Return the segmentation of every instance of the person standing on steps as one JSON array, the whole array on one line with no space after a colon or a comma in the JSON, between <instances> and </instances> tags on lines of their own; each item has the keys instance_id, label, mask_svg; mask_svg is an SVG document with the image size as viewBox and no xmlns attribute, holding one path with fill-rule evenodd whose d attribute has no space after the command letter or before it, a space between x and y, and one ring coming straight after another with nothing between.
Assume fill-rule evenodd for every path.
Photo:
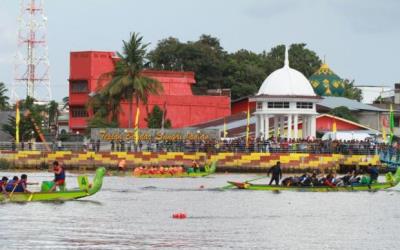
<instances>
[{"instance_id":1,"label":"person standing on steps","mask_svg":"<svg viewBox=\"0 0 400 250\"><path fill-rule=\"evenodd\" d=\"M276 165L270 168L268 172L268 177L272 172L272 176L270 181L269 184L270 186L275 180L275 184L278 185L279 185L280 180L282 177L282 171L280 165L280 161L277 161Z\"/></svg>"}]
</instances>

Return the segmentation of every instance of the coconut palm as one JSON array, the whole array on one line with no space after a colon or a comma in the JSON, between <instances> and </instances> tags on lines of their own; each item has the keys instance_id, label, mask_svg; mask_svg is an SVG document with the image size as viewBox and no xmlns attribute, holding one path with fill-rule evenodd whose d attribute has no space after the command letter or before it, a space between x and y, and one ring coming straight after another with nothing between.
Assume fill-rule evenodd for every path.
<instances>
[{"instance_id":1,"label":"coconut palm","mask_svg":"<svg viewBox=\"0 0 400 250\"><path fill-rule=\"evenodd\" d=\"M69 108L69 96L67 96L62 99L63 104L63 108L62 109L64 110L68 108Z\"/></svg>"},{"instance_id":2,"label":"coconut palm","mask_svg":"<svg viewBox=\"0 0 400 250\"><path fill-rule=\"evenodd\" d=\"M0 110L4 110L8 109L9 105L8 102L9 98L6 93L7 91L7 90L4 83L0 82Z\"/></svg>"},{"instance_id":3,"label":"coconut palm","mask_svg":"<svg viewBox=\"0 0 400 250\"><path fill-rule=\"evenodd\" d=\"M102 94L109 97L109 101L116 100L120 102L122 98L129 102L129 110L128 127L132 128L133 107L134 101L137 107L140 103L147 104L149 94L158 95L163 91L163 87L157 80L141 75L141 71L145 68L146 62L145 64L146 49L148 45L142 42L143 38L136 33L132 33L128 42L123 41L123 49L122 54L117 52L120 59L116 64L114 71L108 75L112 78L102 91Z\"/></svg>"},{"instance_id":4,"label":"coconut palm","mask_svg":"<svg viewBox=\"0 0 400 250\"><path fill-rule=\"evenodd\" d=\"M58 103L55 101L53 100L48 103L48 117L49 127L51 127L51 125L56 125L57 127L58 119L60 113L58 109Z\"/></svg>"}]
</instances>

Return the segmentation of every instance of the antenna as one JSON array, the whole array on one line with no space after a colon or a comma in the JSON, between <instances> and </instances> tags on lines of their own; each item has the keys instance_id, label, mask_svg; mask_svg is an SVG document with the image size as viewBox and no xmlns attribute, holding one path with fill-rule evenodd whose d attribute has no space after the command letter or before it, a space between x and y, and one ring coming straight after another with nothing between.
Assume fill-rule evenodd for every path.
<instances>
[{"instance_id":1,"label":"antenna","mask_svg":"<svg viewBox=\"0 0 400 250\"><path fill-rule=\"evenodd\" d=\"M15 58L14 73L15 73L14 82L12 85L11 101L15 102L19 99L24 98L28 96L33 98L38 101L46 102L51 100L51 89L49 71L50 66L48 56L48 51L46 38L47 24L47 18L44 13L42 0L20 0L20 14L18 18L19 27L18 32L18 39L17 50Z\"/></svg>"}]
</instances>

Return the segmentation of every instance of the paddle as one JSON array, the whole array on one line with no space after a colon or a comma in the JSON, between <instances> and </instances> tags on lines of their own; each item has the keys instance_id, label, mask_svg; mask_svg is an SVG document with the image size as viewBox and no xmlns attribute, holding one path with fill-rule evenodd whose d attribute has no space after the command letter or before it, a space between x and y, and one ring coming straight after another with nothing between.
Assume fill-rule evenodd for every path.
<instances>
[{"instance_id":1,"label":"paddle","mask_svg":"<svg viewBox=\"0 0 400 250\"><path fill-rule=\"evenodd\" d=\"M252 182L257 180L262 179L269 177L270 176L262 176L264 177L260 177L253 179L244 181L244 183L247 183ZM234 186L233 184L229 184L229 185L223 187L220 189L228 189Z\"/></svg>"},{"instance_id":2,"label":"paddle","mask_svg":"<svg viewBox=\"0 0 400 250\"><path fill-rule=\"evenodd\" d=\"M14 187L8 198L11 200L13 194L15 190L18 185L18 184L17 182L14 186Z\"/></svg>"}]
</instances>

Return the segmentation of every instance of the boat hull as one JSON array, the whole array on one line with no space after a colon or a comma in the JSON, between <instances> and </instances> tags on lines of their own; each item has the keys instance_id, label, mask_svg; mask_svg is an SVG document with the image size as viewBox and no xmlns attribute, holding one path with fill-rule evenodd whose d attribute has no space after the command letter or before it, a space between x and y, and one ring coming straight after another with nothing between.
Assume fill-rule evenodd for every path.
<instances>
[{"instance_id":1,"label":"boat hull","mask_svg":"<svg viewBox=\"0 0 400 250\"><path fill-rule=\"evenodd\" d=\"M211 165L209 170L205 172L184 173L178 174L153 174L139 175L135 175L135 177L142 178L194 178L205 177L215 173L216 169L216 162L213 162Z\"/></svg>"},{"instance_id":2,"label":"boat hull","mask_svg":"<svg viewBox=\"0 0 400 250\"><path fill-rule=\"evenodd\" d=\"M9 202L19 202L42 201L63 201L79 199L93 195L101 189L103 181L104 176L106 171L105 168L101 167L96 170L96 174L94 178L91 186L85 189L75 189L63 191L47 192L18 193L12 193L7 196L0 194L0 202L6 201ZM86 180L83 177L82 180Z\"/></svg>"},{"instance_id":3,"label":"boat hull","mask_svg":"<svg viewBox=\"0 0 400 250\"><path fill-rule=\"evenodd\" d=\"M79 191L75 191L53 192L35 192L30 194L28 193L14 193L11 197L7 197L3 195L4 196L0 197L0 201L22 202L35 201L64 201L77 199L89 196L95 194L88 194L90 193L84 191L78 190Z\"/></svg>"},{"instance_id":4,"label":"boat hull","mask_svg":"<svg viewBox=\"0 0 400 250\"><path fill-rule=\"evenodd\" d=\"M365 185L343 186L338 187L318 186L314 187L308 186L291 186L271 185L255 184L240 182L235 182L230 181L227 182L239 189L251 190L272 191L288 191L311 192L340 192L363 191L376 191L383 190L394 187L394 185L390 183L377 183L370 185Z\"/></svg>"}]
</instances>

